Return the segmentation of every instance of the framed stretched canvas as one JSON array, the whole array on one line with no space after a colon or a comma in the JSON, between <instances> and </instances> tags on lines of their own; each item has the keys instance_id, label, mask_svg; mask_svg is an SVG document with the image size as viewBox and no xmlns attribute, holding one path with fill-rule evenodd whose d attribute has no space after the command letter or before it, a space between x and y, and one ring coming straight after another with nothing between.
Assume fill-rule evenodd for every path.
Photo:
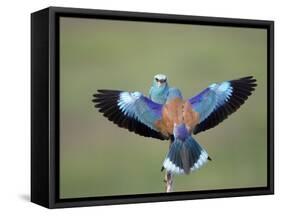
<instances>
[{"instance_id":1,"label":"framed stretched canvas","mask_svg":"<svg viewBox=\"0 0 281 216\"><path fill-rule=\"evenodd\" d=\"M31 143L31 201L49 208L178 200L273 194L273 52L274 21L235 19L144 13L51 7L31 14L31 94L32 98L31 111L32 136Z\"/></svg>"}]
</instances>

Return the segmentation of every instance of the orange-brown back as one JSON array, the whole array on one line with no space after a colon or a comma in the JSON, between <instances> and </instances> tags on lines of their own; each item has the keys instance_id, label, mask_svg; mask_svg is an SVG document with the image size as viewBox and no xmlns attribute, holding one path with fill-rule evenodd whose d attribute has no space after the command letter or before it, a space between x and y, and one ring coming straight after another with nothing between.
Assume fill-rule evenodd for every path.
<instances>
[{"instance_id":1,"label":"orange-brown back","mask_svg":"<svg viewBox=\"0 0 281 216\"><path fill-rule=\"evenodd\" d=\"M173 133L174 124L179 124L184 123L189 131L192 131L195 125L197 125L199 121L199 114L192 109L191 105L188 101L184 101L180 98L175 98L175 99L168 102L163 106L162 113L162 119L156 122L156 126L161 132L167 136L168 135L172 135Z\"/></svg>"}]
</instances>

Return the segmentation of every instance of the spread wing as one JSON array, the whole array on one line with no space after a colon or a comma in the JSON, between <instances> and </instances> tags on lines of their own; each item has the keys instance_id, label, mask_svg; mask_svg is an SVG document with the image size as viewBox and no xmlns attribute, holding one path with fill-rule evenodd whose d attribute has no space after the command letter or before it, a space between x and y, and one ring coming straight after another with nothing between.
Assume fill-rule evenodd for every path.
<instances>
[{"instance_id":1,"label":"spread wing","mask_svg":"<svg viewBox=\"0 0 281 216\"><path fill-rule=\"evenodd\" d=\"M120 127L125 128L142 136L156 138L163 140L168 138L159 132L155 126L155 122L161 119L162 115L162 105L155 103L143 95L139 92L129 92L113 90L98 90L98 93L93 95L94 97L93 101L95 105L104 116L109 120L116 124Z\"/></svg>"},{"instance_id":2,"label":"spread wing","mask_svg":"<svg viewBox=\"0 0 281 216\"><path fill-rule=\"evenodd\" d=\"M247 99L252 93L257 85L255 79L251 76L235 80L227 81L220 83L211 85L197 95L189 99L189 101L195 111L199 113L200 119L199 123L194 129L193 133L196 134L200 132L214 127L227 118L231 114L235 112Z\"/></svg>"}]
</instances>

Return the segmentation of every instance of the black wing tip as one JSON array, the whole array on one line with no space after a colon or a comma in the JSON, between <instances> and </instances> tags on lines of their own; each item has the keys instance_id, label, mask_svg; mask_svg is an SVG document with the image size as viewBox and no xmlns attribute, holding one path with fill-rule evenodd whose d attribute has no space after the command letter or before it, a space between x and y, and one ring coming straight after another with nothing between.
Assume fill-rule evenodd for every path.
<instances>
[{"instance_id":1,"label":"black wing tip","mask_svg":"<svg viewBox=\"0 0 281 216\"><path fill-rule=\"evenodd\" d=\"M258 79L254 78L254 76L245 76L247 77L243 77L232 81L238 81L246 83L256 84L257 86L257 80Z\"/></svg>"},{"instance_id":2,"label":"black wing tip","mask_svg":"<svg viewBox=\"0 0 281 216\"><path fill-rule=\"evenodd\" d=\"M105 101L108 101L110 99L117 99L119 95L122 91L118 90L99 89L98 88L97 93L92 94L93 99L91 101L94 103L99 104Z\"/></svg>"},{"instance_id":3,"label":"black wing tip","mask_svg":"<svg viewBox=\"0 0 281 216\"><path fill-rule=\"evenodd\" d=\"M114 94L122 92L119 90L105 89L97 89L97 92L104 94Z\"/></svg>"},{"instance_id":4,"label":"black wing tip","mask_svg":"<svg viewBox=\"0 0 281 216\"><path fill-rule=\"evenodd\" d=\"M239 80L244 80L253 79L255 77L252 75L248 75L250 76L247 76L239 78Z\"/></svg>"},{"instance_id":5,"label":"black wing tip","mask_svg":"<svg viewBox=\"0 0 281 216\"><path fill-rule=\"evenodd\" d=\"M95 93L91 96L96 97L100 97L105 95L109 95L118 94L123 91L117 90L102 89L97 89L97 93Z\"/></svg>"},{"instance_id":6,"label":"black wing tip","mask_svg":"<svg viewBox=\"0 0 281 216\"><path fill-rule=\"evenodd\" d=\"M243 92L244 90L244 93L248 94L248 97L254 91L257 86L258 86L257 81L253 76L247 76L234 80L230 81L231 84L237 92L238 91Z\"/></svg>"}]
</instances>

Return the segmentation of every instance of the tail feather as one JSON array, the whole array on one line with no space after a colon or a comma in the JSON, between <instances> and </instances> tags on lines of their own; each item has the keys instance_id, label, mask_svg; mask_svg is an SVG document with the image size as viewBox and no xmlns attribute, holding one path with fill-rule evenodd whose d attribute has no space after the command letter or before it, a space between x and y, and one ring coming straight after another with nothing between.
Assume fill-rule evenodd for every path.
<instances>
[{"instance_id":1,"label":"tail feather","mask_svg":"<svg viewBox=\"0 0 281 216\"><path fill-rule=\"evenodd\" d=\"M175 139L173 143L172 143L169 151L168 154L163 163L163 167L169 172L177 174L187 174L200 168L208 161L209 157L207 153L204 148L202 148L190 135L183 140L176 138Z\"/></svg>"}]
</instances>

